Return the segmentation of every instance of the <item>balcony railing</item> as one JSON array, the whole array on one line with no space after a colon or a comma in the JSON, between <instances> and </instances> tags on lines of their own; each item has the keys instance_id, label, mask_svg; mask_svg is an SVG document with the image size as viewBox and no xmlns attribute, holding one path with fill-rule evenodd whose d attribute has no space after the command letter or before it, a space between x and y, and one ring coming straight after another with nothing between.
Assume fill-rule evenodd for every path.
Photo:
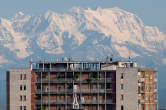
<instances>
[{"instance_id":1,"label":"balcony railing","mask_svg":"<svg viewBox=\"0 0 166 110\"><path fill-rule=\"evenodd\" d=\"M157 78L154 78L154 82L157 82Z\"/></svg>"},{"instance_id":2,"label":"balcony railing","mask_svg":"<svg viewBox=\"0 0 166 110\"><path fill-rule=\"evenodd\" d=\"M40 101L42 100L37 100L34 102L38 105L42 104L45 105L51 104L49 105L56 104L72 104L73 102L73 100L69 99L71 100L61 100L57 99L59 100L52 100L48 101L50 100L46 100ZM113 104L113 100L99 100L95 99L97 100L92 100L78 101L79 104Z\"/></svg>"},{"instance_id":3,"label":"balcony railing","mask_svg":"<svg viewBox=\"0 0 166 110\"><path fill-rule=\"evenodd\" d=\"M61 72L68 71L99 71L102 69L98 68L83 68L85 69L79 68L71 68L73 69L69 68L71 69L63 68L33 68L33 70L31 71L38 72L51 71L63 71Z\"/></svg>"},{"instance_id":4,"label":"balcony railing","mask_svg":"<svg viewBox=\"0 0 166 110\"><path fill-rule=\"evenodd\" d=\"M104 83L106 80L106 83L111 83L112 81L112 79L110 78L101 78L99 79L91 78L91 81L88 82L87 79L81 80L80 79L74 80L71 78L65 78L67 79L63 78L49 78L51 79L47 78L42 78L44 79L38 79L37 78L36 83L72 83L74 81L76 83L80 83L78 82L85 83Z\"/></svg>"},{"instance_id":5,"label":"balcony railing","mask_svg":"<svg viewBox=\"0 0 166 110\"><path fill-rule=\"evenodd\" d=\"M73 94L74 90L72 89L58 90L50 90L50 92L47 88L46 90L36 90L35 93L38 94L66 94L64 93L69 94ZM103 89L79 89L75 91L75 92L79 94L80 93L112 93L113 92L112 89L105 89L107 90Z\"/></svg>"},{"instance_id":6,"label":"balcony railing","mask_svg":"<svg viewBox=\"0 0 166 110\"><path fill-rule=\"evenodd\" d=\"M155 88L154 91L154 93L157 93L158 91L159 90Z\"/></svg>"},{"instance_id":7,"label":"balcony railing","mask_svg":"<svg viewBox=\"0 0 166 110\"><path fill-rule=\"evenodd\" d=\"M138 82L141 83L142 83L146 80L143 78L139 78Z\"/></svg>"},{"instance_id":8,"label":"balcony railing","mask_svg":"<svg viewBox=\"0 0 166 110\"><path fill-rule=\"evenodd\" d=\"M145 102L145 100L144 99L140 99L139 102L140 104L144 104Z\"/></svg>"}]
</instances>

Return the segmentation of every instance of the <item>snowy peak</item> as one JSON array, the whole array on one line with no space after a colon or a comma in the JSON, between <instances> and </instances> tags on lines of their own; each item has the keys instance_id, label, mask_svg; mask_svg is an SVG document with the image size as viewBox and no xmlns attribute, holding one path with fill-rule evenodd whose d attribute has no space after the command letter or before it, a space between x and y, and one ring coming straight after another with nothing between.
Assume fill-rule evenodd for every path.
<instances>
[{"instance_id":1,"label":"snowy peak","mask_svg":"<svg viewBox=\"0 0 166 110\"><path fill-rule=\"evenodd\" d=\"M24 16L24 13L22 11L18 11L18 12L15 16L15 17Z\"/></svg>"}]
</instances>

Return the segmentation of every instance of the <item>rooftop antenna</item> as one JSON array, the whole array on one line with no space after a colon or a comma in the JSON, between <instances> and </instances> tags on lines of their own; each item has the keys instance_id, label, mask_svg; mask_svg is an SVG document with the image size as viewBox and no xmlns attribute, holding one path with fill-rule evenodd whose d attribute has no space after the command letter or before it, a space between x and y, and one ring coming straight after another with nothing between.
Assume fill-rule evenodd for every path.
<instances>
[{"instance_id":1,"label":"rooftop antenna","mask_svg":"<svg viewBox=\"0 0 166 110\"><path fill-rule=\"evenodd\" d=\"M112 63L113 59L113 55L110 56L110 60Z\"/></svg>"},{"instance_id":2,"label":"rooftop antenna","mask_svg":"<svg viewBox=\"0 0 166 110\"><path fill-rule=\"evenodd\" d=\"M69 55L68 61L72 61L72 57L70 56Z\"/></svg>"},{"instance_id":3,"label":"rooftop antenna","mask_svg":"<svg viewBox=\"0 0 166 110\"><path fill-rule=\"evenodd\" d=\"M131 51L129 49L129 61L133 60L131 58Z\"/></svg>"},{"instance_id":4,"label":"rooftop antenna","mask_svg":"<svg viewBox=\"0 0 166 110\"><path fill-rule=\"evenodd\" d=\"M128 58L130 62L131 60L131 50L129 48L129 55ZM129 44L129 42L127 41L128 46Z\"/></svg>"},{"instance_id":5,"label":"rooftop antenna","mask_svg":"<svg viewBox=\"0 0 166 110\"><path fill-rule=\"evenodd\" d=\"M31 57L29 61L30 67L31 71L32 69L32 62L33 62Z\"/></svg>"}]
</instances>

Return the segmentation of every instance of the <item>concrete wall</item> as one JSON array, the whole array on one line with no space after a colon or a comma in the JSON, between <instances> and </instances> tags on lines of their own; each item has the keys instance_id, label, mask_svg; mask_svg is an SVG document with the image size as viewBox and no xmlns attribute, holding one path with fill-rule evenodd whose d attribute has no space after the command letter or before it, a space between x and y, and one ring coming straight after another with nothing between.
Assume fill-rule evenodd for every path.
<instances>
[{"instance_id":1,"label":"concrete wall","mask_svg":"<svg viewBox=\"0 0 166 110\"><path fill-rule=\"evenodd\" d=\"M26 110L31 110L30 106L31 104L31 88L30 86L31 82L30 84L31 79L30 81L31 77L30 79L31 74L30 73L30 69L10 69L9 72L10 76L9 85L10 90L9 93L10 97L9 98L10 103L9 107L10 105L10 110L20 110L20 106L26 106ZM22 73L22 76L23 80L20 80L20 76ZM20 85L22 85L22 91L20 91ZM20 101L20 95L22 95L22 101ZM26 78L24 81L24 76L26 73ZM24 90L24 85L26 85L26 90ZM26 101L24 101L24 96L26 96ZM24 110L24 108L22 109Z\"/></svg>"},{"instance_id":2,"label":"concrete wall","mask_svg":"<svg viewBox=\"0 0 166 110\"><path fill-rule=\"evenodd\" d=\"M124 107L123 110L135 110L139 109L137 108L138 104L138 93L137 95L138 87L138 81L137 77L138 69L136 68L122 68L124 67L120 68L121 67L117 68L116 77L116 110L121 110L121 105L125 106ZM124 88L122 91L121 87L121 85L122 83ZM121 79L121 73L123 73L123 79ZM121 96L123 93L123 100L121 100Z\"/></svg>"}]
</instances>

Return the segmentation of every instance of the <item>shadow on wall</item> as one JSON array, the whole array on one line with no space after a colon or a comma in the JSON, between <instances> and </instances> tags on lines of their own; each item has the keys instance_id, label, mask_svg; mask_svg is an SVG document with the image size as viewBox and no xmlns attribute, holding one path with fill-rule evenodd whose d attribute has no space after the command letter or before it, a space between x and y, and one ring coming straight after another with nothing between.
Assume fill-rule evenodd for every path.
<instances>
[{"instance_id":1,"label":"shadow on wall","mask_svg":"<svg viewBox=\"0 0 166 110\"><path fill-rule=\"evenodd\" d=\"M0 110L6 110L6 77L4 73L2 73L4 74L0 73Z\"/></svg>"}]
</instances>

